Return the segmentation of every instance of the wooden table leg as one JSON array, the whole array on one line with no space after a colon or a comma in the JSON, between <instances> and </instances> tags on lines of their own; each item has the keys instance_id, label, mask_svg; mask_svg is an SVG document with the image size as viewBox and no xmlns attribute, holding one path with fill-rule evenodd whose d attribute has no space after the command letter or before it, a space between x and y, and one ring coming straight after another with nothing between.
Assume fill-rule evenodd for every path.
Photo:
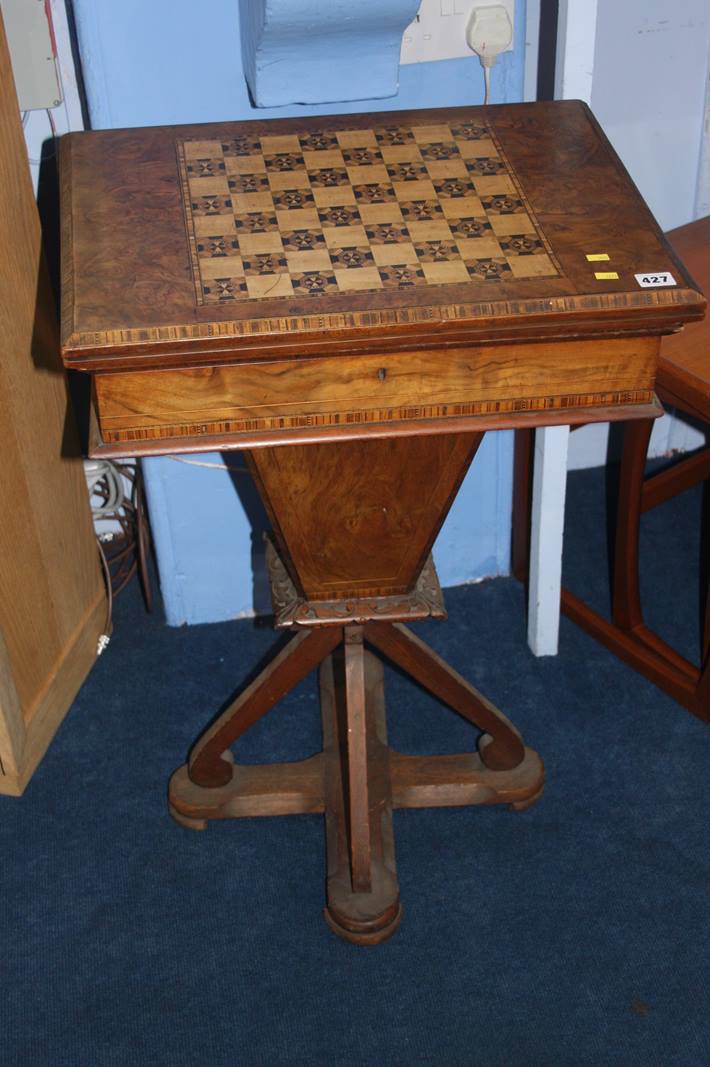
<instances>
[{"instance_id":1,"label":"wooden table leg","mask_svg":"<svg viewBox=\"0 0 710 1067\"><path fill-rule=\"evenodd\" d=\"M202 735L193 748L188 763L179 768L172 776L169 789L170 814L182 825L192 829L205 829L208 819L323 811L322 762L320 755L301 762L236 768L228 747L329 655L342 640L343 628L333 626L299 631Z\"/></svg>"},{"instance_id":2,"label":"wooden table leg","mask_svg":"<svg viewBox=\"0 0 710 1067\"><path fill-rule=\"evenodd\" d=\"M532 804L542 792L545 771L538 755L527 748L508 719L410 631L398 622L369 621L304 626L203 734L194 747L188 763L176 771L169 786L170 811L187 828L203 829L211 819L320 812L325 813L328 861L326 919L332 930L344 939L360 945L375 945L393 935L401 919L392 818L393 808L503 803L519 810ZM436 696L484 731L478 751L446 756L418 757L393 752L387 745L383 668L379 659L363 648L366 639ZM247 766L235 765L228 747L320 662L323 751L301 762ZM346 606L351 617L374 610L371 601Z\"/></svg>"},{"instance_id":3,"label":"wooden table leg","mask_svg":"<svg viewBox=\"0 0 710 1067\"><path fill-rule=\"evenodd\" d=\"M299 631L251 684L246 687L200 738L192 750L188 763L188 773L192 782L203 787L212 788L227 785L232 778L233 764L221 758L229 746L313 670L342 640L342 631L338 626Z\"/></svg>"},{"instance_id":4,"label":"wooden table leg","mask_svg":"<svg viewBox=\"0 0 710 1067\"><path fill-rule=\"evenodd\" d=\"M649 442L654 422L649 419L625 424L623 428L623 448L617 502L616 529L613 572L612 623L623 630L630 631L643 624L639 585L639 538L642 501L643 481Z\"/></svg>"},{"instance_id":5,"label":"wooden table leg","mask_svg":"<svg viewBox=\"0 0 710 1067\"><path fill-rule=\"evenodd\" d=\"M515 430L514 447L513 495L511 560L513 575L521 582L527 585L529 573L530 555L530 528L532 497L534 430L524 428Z\"/></svg>"},{"instance_id":6,"label":"wooden table leg","mask_svg":"<svg viewBox=\"0 0 710 1067\"><path fill-rule=\"evenodd\" d=\"M525 756L525 748L520 735L503 713L481 694L422 641L403 625L369 622L365 628L365 638L429 691L477 727L485 731L479 746L481 760L490 770L509 770L522 763Z\"/></svg>"},{"instance_id":7,"label":"wooden table leg","mask_svg":"<svg viewBox=\"0 0 710 1067\"><path fill-rule=\"evenodd\" d=\"M395 861L389 762L386 734L382 665L378 659L363 650L361 625L346 629L344 655L331 656L321 667L321 700L323 721L326 822L328 863L326 920L333 931L350 942L365 945L379 944L393 934L400 923L401 911Z\"/></svg>"},{"instance_id":8,"label":"wooden table leg","mask_svg":"<svg viewBox=\"0 0 710 1067\"><path fill-rule=\"evenodd\" d=\"M345 627L344 661L345 671L345 711L347 767L347 799L346 810L352 887L354 892L370 892L372 888L371 875L371 864L370 787L368 773L368 744L366 714L365 668L363 636L363 628L360 624Z\"/></svg>"}]
</instances>

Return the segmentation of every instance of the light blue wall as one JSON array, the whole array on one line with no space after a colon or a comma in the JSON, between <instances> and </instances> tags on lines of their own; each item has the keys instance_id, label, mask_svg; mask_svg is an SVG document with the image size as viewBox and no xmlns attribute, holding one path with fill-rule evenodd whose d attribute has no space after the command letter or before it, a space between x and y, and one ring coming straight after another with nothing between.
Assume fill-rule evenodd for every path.
<instances>
[{"instance_id":1,"label":"light blue wall","mask_svg":"<svg viewBox=\"0 0 710 1067\"><path fill-rule=\"evenodd\" d=\"M353 88L366 80L368 98L392 97L397 91L399 56L403 32L418 12L419 0L357 0L330 0L325 4L315 0L240 0L244 69L253 99L259 107L276 106L292 103L319 103L353 98Z\"/></svg>"},{"instance_id":2,"label":"light blue wall","mask_svg":"<svg viewBox=\"0 0 710 1067\"><path fill-rule=\"evenodd\" d=\"M477 58L401 66L398 95L387 99L265 109L252 106L243 72L237 0L210 0L209 5L183 0L74 0L82 63L93 127L99 128L413 108L481 104L484 78ZM144 468L167 620L174 625L227 619L264 606L263 570L252 554L259 546L259 512L248 477L239 471L197 467L166 458L147 461ZM512 434L488 434L434 548L442 585L451 585L508 571L512 469ZM525 0L517 0L514 51L502 56L492 75L492 102L521 101L524 57ZM192 456L200 462L239 464L238 456ZM352 88L352 95L368 91L366 77Z\"/></svg>"},{"instance_id":3,"label":"light blue wall","mask_svg":"<svg viewBox=\"0 0 710 1067\"><path fill-rule=\"evenodd\" d=\"M330 114L424 107L456 106L483 102L483 74L477 58L401 66L398 93L395 97L362 103L368 88L367 71L353 90L353 100L330 104L257 109L252 105L244 76L240 40L238 0L210 0L205 4L184 0L73 0L82 64L93 128L105 128L319 114ZM492 103L522 100L525 0L516 0L515 51L502 55L492 74Z\"/></svg>"}]
</instances>

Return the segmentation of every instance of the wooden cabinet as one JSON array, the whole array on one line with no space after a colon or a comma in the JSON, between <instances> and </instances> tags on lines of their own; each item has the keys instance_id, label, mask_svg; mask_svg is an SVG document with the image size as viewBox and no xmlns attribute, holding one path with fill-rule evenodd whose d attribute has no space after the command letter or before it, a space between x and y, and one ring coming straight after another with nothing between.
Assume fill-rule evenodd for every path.
<instances>
[{"instance_id":1,"label":"wooden cabinet","mask_svg":"<svg viewBox=\"0 0 710 1067\"><path fill-rule=\"evenodd\" d=\"M66 386L61 364L53 301L44 273L39 219L34 199L4 31L0 19L0 489L3 503L0 509L0 793L21 794L96 657L98 638L105 625L105 593L99 564L79 449L67 410Z\"/></svg>"}]
</instances>

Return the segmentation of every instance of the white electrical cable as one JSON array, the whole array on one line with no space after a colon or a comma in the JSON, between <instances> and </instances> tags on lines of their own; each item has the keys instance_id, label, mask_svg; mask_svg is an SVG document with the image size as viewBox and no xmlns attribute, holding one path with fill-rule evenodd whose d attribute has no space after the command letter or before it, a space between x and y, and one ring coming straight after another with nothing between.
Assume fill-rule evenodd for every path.
<instances>
[{"instance_id":1,"label":"white electrical cable","mask_svg":"<svg viewBox=\"0 0 710 1067\"><path fill-rule=\"evenodd\" d=\"M178 456L168 456L167 458L173 461L192 466L210 469L215 469L235 471L241 473L249 473L247 468L243 466L232 465L205 461L191 460Z\"/></svg>"},{"instance_id":2,"label":"white electrical cable","mask_svg":"<svg viewBox=\"0 0 710 1067\"><path fill-rule=\"evenodd\" d=\"M99 518L116 511L123 505L125 498L122 473L116 465L108 460L84 460L84 468L90 499L93 497L95 488L99 482L103 482L107 490L105 499L101 496L101 502L97 503L91 500L91 509L94 516Z\"/></svg>"},{"instance_id":3,"label":"white electrical cable","mask_svg":"<svg viewBox=\"0 0 710 1067\"><path fill-rule=\"evenodd\" d=\"M40 158L35 158L28 155L28 159L29 163L39 167L45 159L52 158L56 153L56 144L57 130L55 121L50 109L44 108L49 123L51 136L52 146L45 156ZM23 128L26 128L27 124L25 120L25 115L29 116L32 112L23 112Z\"/></svg>"}]
</instances>

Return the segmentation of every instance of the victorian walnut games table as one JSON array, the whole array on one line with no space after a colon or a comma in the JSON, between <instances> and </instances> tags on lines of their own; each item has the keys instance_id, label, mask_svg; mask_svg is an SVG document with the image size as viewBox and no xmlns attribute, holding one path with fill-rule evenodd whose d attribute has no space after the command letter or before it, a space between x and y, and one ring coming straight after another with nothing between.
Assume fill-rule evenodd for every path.
<instances>
[{"instance_id":1,"label":"victorian walnut games table","mask_svg":"<svg viewBox=\"0 0 710 1067\"><path fill-rule=\"evenodd\" d=\"M80 133L62 138L63 350L66 366L88 372L93 378L92 456L136 456L243 449L274 529L267 549L276 626L292 633L287 644L206 730L170 783L170 810L182 825L203 829L209 819L320 812L326 815L328 863L326 920L338 934L356 943L375 944L395 932L401 913L393 845L392 808L503 803L523 809L543 790L543 765L505 716L407 628L407 621L446 614L429 550L487 429L647 417L661 412L653 392L660 337L703 315L704 301L675 256L586 106L578 101ZM427 757L403 755L387 747L381 662L365 645L387 657L481 731L477 752ZM324 751L300 763L239 766L229 750L237 738L320 663Z\"/></svg>"}]
</instances>

